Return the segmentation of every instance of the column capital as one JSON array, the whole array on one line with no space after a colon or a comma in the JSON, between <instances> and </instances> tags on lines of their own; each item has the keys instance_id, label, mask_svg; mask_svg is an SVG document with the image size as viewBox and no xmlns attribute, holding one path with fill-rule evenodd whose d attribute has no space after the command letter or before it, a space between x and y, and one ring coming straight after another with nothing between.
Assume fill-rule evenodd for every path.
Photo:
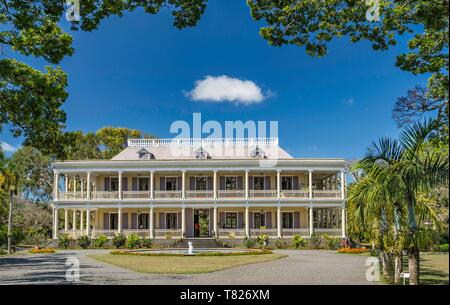
<instances>
[{"instance_id":1,"label":"column capital","mask_svg":"<svg viewBox=\"0 0 450 305\"><path fill-rule=\"evenodd\" d=\"M309 169L308 172L311 173L315 171L313 169Z\"/></svg>"},{"instance_id":2,"label":"column capital","mask_svg":"<svg viewBox=\"0 0 450 305\"><path fill-rule=\"evenodd\" d=\"M245 171L245 173L249 173L250 170L246 168Z\"/></svg>"},{"instance_id":3,"label":"column capital","mask_svg":"<svg viewBox=\"0 0 450 305\"><path fill-rule=\"evenodd\" d=\"M152 174L156 173L155 172L155 170L154 171L153 169L148 171Z\"/></svg>"},{"instance_id":4,"label":"column capital","mask_svg":"<svg viewBox=\"0 0 450 305\"><path fill-rule=\"evenodd\" d=\"M281 173L283 171L281 169L277 169L276 171L277 173Z\"/></svg>"},{"instance_id":5,"label":"column capital","mask_svg":"<svg viewBox=\"0 0 450 305\"><path fill-rule=\"evenodd\" d=\"M219 170L215 169L214 168L213 173L217 173L218 171Z\"/></svg>"},{"instance_id":6,"label":"column capital","mask_svg":"<svg viewBox=\"0 0 450 305\"><path fill-rule=\"evenodd\" d=\"M117 172L118 174L122 174L123 172L123 170L118 170Z\"/></svg>"},{"instance_id":7,"label":"column capital","mask_svg":"<svg viewBox=\"0 0 450 305\"><path fill-rule=\"evenodd\" d=\"M186 169L182 169L184 170L181 170L181 173L185 174L186 173Z\"/></svg>"}]
</instances>

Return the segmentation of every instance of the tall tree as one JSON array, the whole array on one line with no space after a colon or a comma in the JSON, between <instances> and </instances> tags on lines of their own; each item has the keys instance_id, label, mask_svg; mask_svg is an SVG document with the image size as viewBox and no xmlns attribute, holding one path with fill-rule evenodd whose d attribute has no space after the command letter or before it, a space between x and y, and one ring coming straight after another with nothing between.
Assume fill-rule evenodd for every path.
<instances>
[{"instance_id":1,"label":"tall tree","mask_svg":"<svg viewBox=\"0 0 450 305\"><path fill-rule=\"evenodd\" d=\"M408 250L409 256L409 270L411 275L410 284L419 284L419 248L430 232L423 227L424 223L417 220L417 214L424 214L429 209L421 204L418 197L421 192L427 192L448 183L448 155L443 155L431 150L424 149L436 127L436 121L431 120L424 123L416 123L404 130L399 141L388 139L384 139L371 145L365 158L359 162L358 166L370 175L370 177L379 183L373 184L371 194L386 193L385 200L400 204L405 208L407 221L405 221L407 228L405 246ZM428 213L438 227L440 222L435 220L434 213ZM365 200L372 200L377 197L370 197ZM378 199L373 202L380 202Z\"/></svg>"},{"instance_id":2,"label":"tall tree","mask_svg":"<svg viewBox=\"0 0 450 305\"><path fill-rule=\"evenodd\" d=\"M24 136L24 145L33 146L48 154L55 154L60 158L65 158L65 144L72 140L76 140L76 136L62 134L67 114L60 108L67 98L67 75L58 67L46 67L44 72L37 70L13 58L16 52L26 56L32 56L42 58L52 65L57 65L65 56L71 56L74 52L71 35L63 31L58 24L65 15L66 9L65 1L31 0L0 0L0 133L2 127L6 125L11 126L11 131L14 136ZM103 19L113 15L122 16L124 12L129 12L142 7L148 14L157 14L162 7L170 9L174 18L174 26L180 29L195 25L206 8L206 0L141 0L119 1L84 0L79 2L81 6L80 11L81 19L79 23L75 22L72 28L90 31L97 28Z\"/></svg>"}]
</instances>

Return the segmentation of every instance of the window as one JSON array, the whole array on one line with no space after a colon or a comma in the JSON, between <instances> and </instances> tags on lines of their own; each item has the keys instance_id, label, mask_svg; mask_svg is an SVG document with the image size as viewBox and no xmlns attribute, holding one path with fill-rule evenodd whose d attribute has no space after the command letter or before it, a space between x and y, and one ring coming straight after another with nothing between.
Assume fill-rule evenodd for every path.
<instances>
[{"instance_id":1,"label":"window","mask_svg":"<svg viewBox=\"0 0 450 305\"><path fill-rule=\"evenodd\" d=\"M166 190L169 191L173 191L177 190L177 177L165 177Z\"/></svg>"},{"instance_id":2,"label":"window","mask_svg":"<svg viewBox=\"0 0 450 305\"><path fill-rule=\"evenodd\" d=\"M251 153L251 157L256 158L264 159L267 158L264 151L262 150L258 147L256 147Z\"/></svg>"},{"instance_id":3,"label":"window","mask_svg":"<svg viewBox=\"0 0 450 305\"><path fill-rule=\"evenodd\" d=\"M150 152L143 148L141 149L137 152L138 154L139 159L145 160L154 159L155 159L155 158L154 154L150 153Z\"/></svg>"},{"instance_id":4,"label":"window","mask_svg":"<svg viewBox=\"0 0 450 305\"><path fill-rule=\"evenodd\" d=\"M254 215L254 228L259 229L260 227L264 227L266 226L265 215L266 215L265 212L255 212Z\"/></svg>"},{"instance_id":5,"label":"window","mask_svg":"<svg viewBox=\"0 0 450 305\"><path fill-rule=\"evenodd\" d=\"M138 178L138 190L141 191L148 191L149 189L149 178Z\"/></svg>"},{"instance_id":6,"label":"window","mask_svg":"<svg viewBox=\"0 0 450 305\"><path fill-rule=\"evenodd\" d=\"M281 189L284 190L292 190L293 188L293 177L291 176L285 176L281 177Z\"/></svg>"},{"instance_id":7,"label":"window","mask_svg":"<svg viewBox=\"0 0 450 305\"><path fill-rule=\"evenodd\" d=\"M166 228L169 229L177 229L177 213L166 213Z\"/></svg>"},{"instance_id":8,"label":"window","mask_svg":"<svg viewBox=\"0 0 450 305\"><path fill-rule=\"evenodd\" d=\"M228 229L237 229L237 213L235 212L226 212L225 215L225 228Z\"/></svg>"},{"instance_id":9,"label":"window","mask_svg":"<svg viewBox=\"0 0 450 305\"><path fill-rule=\"evenodd\" d=\"M293 228L293 212L283 212L282 215L282 228L289 229L289 228Z\"/></svg>"},{"instance_id":10,"label":"window","mask_svg":"<svg viewBox=\"0 0 450 305\"><path fill-rule=\"evenodd\" d=\"M198 159L211 159L211 157L209 153L201 147L202 148L200 148L196 151L194 153L195 158Z\"/></svg>"},{"instance_id":11,"label":"window","mask_svg":"<svg viewBox=\"0 0 450 305\"><path fill-rule=\"evenodd\" d=\"M149 227L149 214L145 213L143 214L139 214L138 217L138 229L148 229Z\"/></svg>"},{"instance_id":12,"label":"window","mask_svg":"<svg viewBox=\"0 0 450 305\"><path fill-rule=\"evenodd\" d=\"M228 190L236 190L237 188L237 177L226 177L225 180L225 189Z\"/></svg>"},{"instance_id":13,"label":"window","mask_svg":"<svg viewBox=\"0 0 450 305\"><path fill-rule=\"evenodd\" d=\"M207 178L205 177L195 177L195 189L198 190L206 190L207 188Z\"/></svg>"},{"instance_id":14,"label":"window","mask_svg":"<svg viewBox=\"0 0 450 305\"><path fill-rule=\"evenodd\" d=\"M264 190L264 176L255 176L254 178L253 176L253 180L254 186L253 184L254 190Z\"/></svg>"},{"instance_id":15,"label":"window","mask_svg":"<svg viewBox=\"0 0 450 305\"><path fill-rule=\"evenodd\" d=\"M110 179L110 190L113 191L119 191L119 179L117 177L113 177L111 178Z\"/></svg>"},{"instance_id":16,"label":"window","mask_svg":"<svg viewBox=\"0 0 450 305\"><path fill-rule=\"evenodd\" d=\"M109 225L109 229L114 230L118 229L118 214L116 213L111 213L110 216Z\"/></svg>"}]
</instances>

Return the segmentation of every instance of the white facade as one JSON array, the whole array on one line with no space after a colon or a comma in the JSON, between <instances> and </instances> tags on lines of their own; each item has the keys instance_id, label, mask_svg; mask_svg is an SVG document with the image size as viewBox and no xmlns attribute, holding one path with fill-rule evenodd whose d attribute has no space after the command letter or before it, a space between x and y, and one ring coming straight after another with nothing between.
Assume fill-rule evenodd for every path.
<instances>
[{"instance_id":1,"label":"white facade","mask_svg":"<svg viewBox=\"0 0 450 305\"><path fill-rule=\"evenodd\" d=\"M61 161L55 163L54 210L54 239L61 230L72 235L88 234L93 237L102 234L110 236L116 233L135 234L152 238L204 237L237 238L265 233L273 237L309 236L314 232L345 236L345 159L311 159L293 158L278 146L278 139L240 139L130 140L126 149L110 160ZM57 215L64 216L64 224L59 225Z\"/></svg>"}]
</instances>

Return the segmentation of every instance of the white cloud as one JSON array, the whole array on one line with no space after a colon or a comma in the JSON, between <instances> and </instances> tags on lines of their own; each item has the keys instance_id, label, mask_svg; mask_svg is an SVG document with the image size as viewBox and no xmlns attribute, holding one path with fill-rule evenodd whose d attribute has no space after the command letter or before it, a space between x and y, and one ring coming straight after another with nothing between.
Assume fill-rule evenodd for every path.
<instances>
[{"instance_id":1,"label":"white cloud","mask_svg":"<svg viewBox=\"0 0 450 305\"><path fill-rule=\"evenodd\" d=\"M18 148L17 148L10 144L6 142L2 141L1 143L1 147L4 152L10 153L14 153Z\"/></svg>"},{"instance_id":2,"label":"white cloud","mask_svg":"<svg viewBox=\"0 0 450 305\"><path fill-rule=\"evenodd\" d=\"M184 94L194 101L215 102L213 103L228 102L247 105L260 103L265 99L271 96L270 90L268 95L264 94L261 88L252 81L246 80L242 80L224 75L220 76L206 76L204 79L196 81L194 89L191 91Z\"/></svg>"},{"instance_id":3,"label":"white cloud","mask_svg":"<svg viewBox=\"0 0 450 305\"><path fill-rule=\"evenodd\" d=\"M350 106L350 107L354 105L354 98L352 97L349 98L345 99L344 98L343 102L345 105Z\"/></svg>"}]
</instances>

